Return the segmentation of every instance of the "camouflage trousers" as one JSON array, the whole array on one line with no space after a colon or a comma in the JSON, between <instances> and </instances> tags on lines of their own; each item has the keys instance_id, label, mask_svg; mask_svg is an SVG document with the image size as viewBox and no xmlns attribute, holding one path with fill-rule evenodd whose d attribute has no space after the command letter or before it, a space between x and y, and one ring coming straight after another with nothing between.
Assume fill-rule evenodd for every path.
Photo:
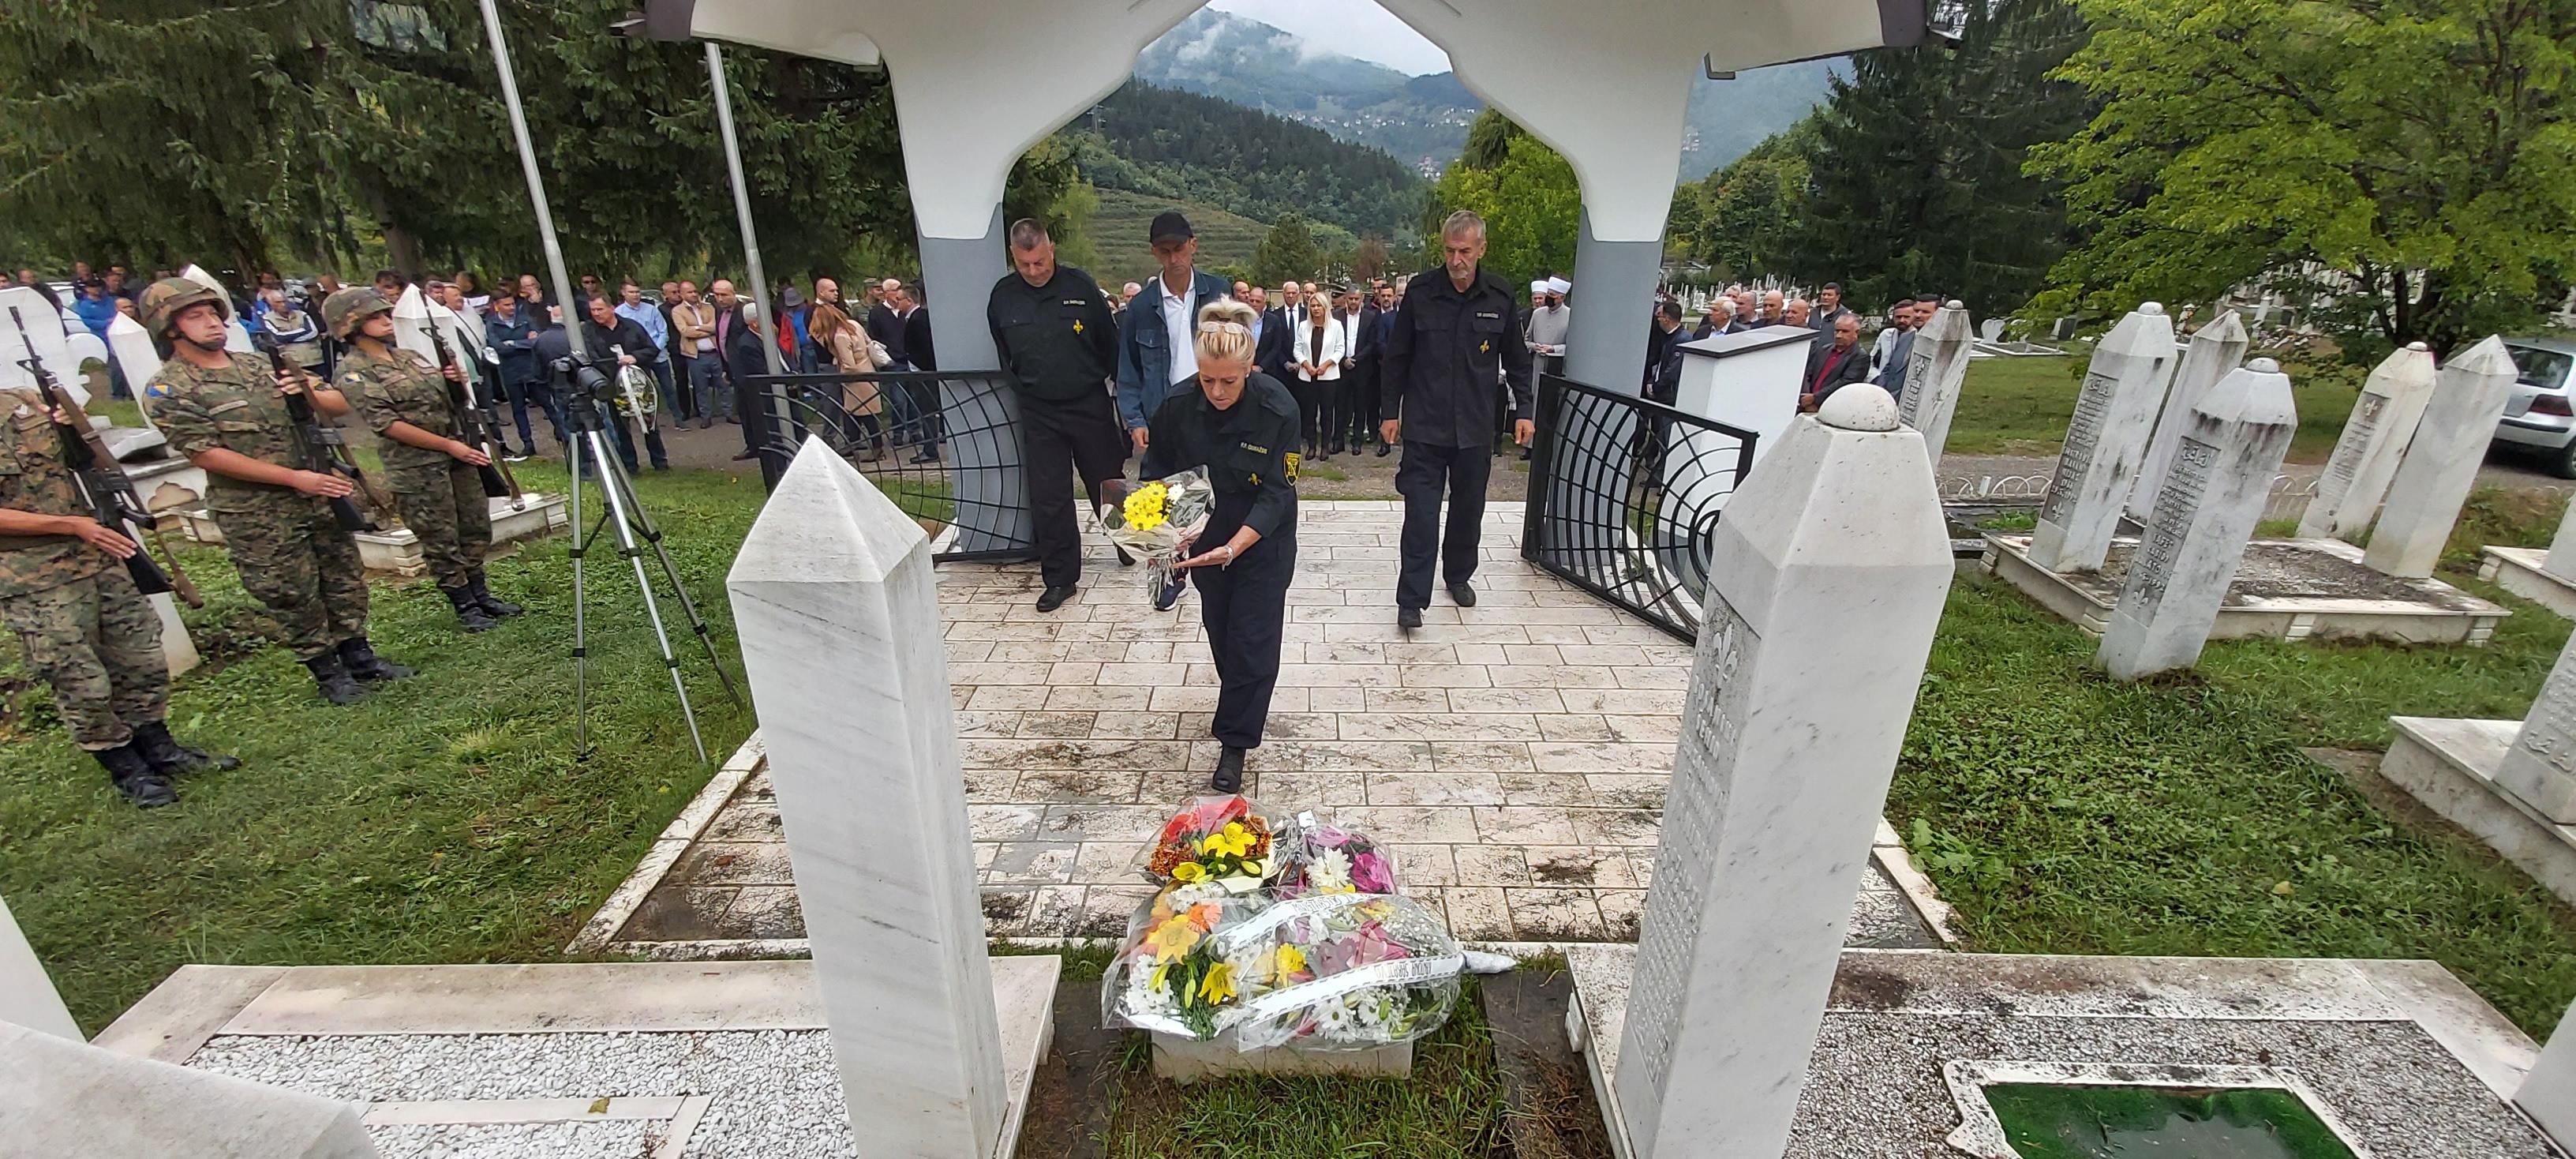
<instances>
[{"instance_id":1,"label":"camouflage trousers","mask_svg":"<svg viewBox=\"0 0 2576 1159\"><path fill-rule=\"evenodd\" d=\"M32 593L0 598L0 621L20 638L30 668L52 686L57 711L77 745L86 751L102 751L128 744L135 728L165 719L171 679L161 645L161 624L156 612L122 567L111 567L96 575Z\"/></svg>"},{"instance_id":2,"label":"camouflage trousers","mask_svg":"<svg viewBox=\"0 0 2576 1159\"><path fill-rule=\"evenodd\" d=\"M325 503L294 494L254 509L211 511L246 591L268 608L280 625L284 642L301 662L333 650L340 641L365 636L370 597L355 541L337 525Z\"/></svg>"},{"instance_id":3,"label":"camouflage trousers","mask_svg":"<svg viewBox=\"0 0 2576 1159\"><path fill-rule=\"evenodd\" d=\"M489 508L476 468L451 459L439 464L387 467L386 476L405 525L416 534L426 565L440 587L452 588L468 584L471 574L484 566L492 536Z\"/></svg>"}]
</instances>

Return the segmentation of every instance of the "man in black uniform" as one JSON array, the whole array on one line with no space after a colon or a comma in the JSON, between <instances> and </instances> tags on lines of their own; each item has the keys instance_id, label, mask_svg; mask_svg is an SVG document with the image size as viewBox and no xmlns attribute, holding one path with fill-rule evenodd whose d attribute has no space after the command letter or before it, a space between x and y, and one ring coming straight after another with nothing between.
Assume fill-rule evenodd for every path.
<instances>
[{"instance_id":1,"label":"man in black uniform","mask_svg":"<svg viewBox=\"0 0 2576 1159\"><path fill-rule=\"evenodd\" d=\"M1109 384L1117 359L1117 320L1094 279L1082 269L1056 264L1055 246L1042 223L1023 218L1009 226L1008 240L1015 271L994 284L988 300L988 321L1002 368L1018 389L1023 468L1027 480L1033 531L1045 589L1034 604L1039 612L1053 612L1075 593L1081 574L1081 549L1070 475L1077 470L1096 511L1104 482L1122 477L1128 443L1112 405Z\"/></svg>"},{"instance_id":2,"label":"man in black uniform","mask_svg":"<svg viewBox=\"0 0 2576 1159\"><path fill-rule=\"evenodd\" d=\"M1411 278L1379 359L1384 440L1404 446L1395 484L1405 503L1397 597L1399 627L1417 629L1430 599L1434 555L1439 555L1444 582L1459 606L1473 607L1477 597L1469 582L1476 568L1490 463L1488 451L1496 425L1494 384L1499 376L1510 390L1514 441L1526 447L1533 437L1532 361L1513 296L1501 281L1478 269L1486 244L1483 219L1463 209L1449 216L1441 231L1444 267ZM1449 503L1444 547L1439 513L1445 486Z\"/></svg>"}]
</instances>

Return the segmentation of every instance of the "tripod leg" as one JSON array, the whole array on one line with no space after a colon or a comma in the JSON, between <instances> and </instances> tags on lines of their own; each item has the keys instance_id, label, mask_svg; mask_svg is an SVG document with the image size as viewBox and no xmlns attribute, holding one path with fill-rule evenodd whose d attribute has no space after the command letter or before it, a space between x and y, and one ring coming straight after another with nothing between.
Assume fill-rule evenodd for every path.
<instances>
[{"instance_id":1,"label":"tripod leg","mask_svg":"<svg viewBox=\"0 0 2576 1159\"><path fill-rule=\"evenodd\" d=\"M633 530L633 523L626 504L631 488L618 465L608 457L604 434L594 432L588 435L593 455L598 458L604 499L609 508L606 524L614 530L621 554L630 562L665 666L670 675L700 763L707 763L707 755L700 729L690 701Z\"/></svg>"},{"instance_id":2,"label":"tripod leg","mask_svg":"<svg viewBox=\"0 0 2576 1159\"><path fill-rule=\"evenodd\" d=\"M650 544L689 624L697 637L721 683L731 700L739 706L743 698L721 659L712 640L711 630L687 590L665 545L660 531L631 489L623 496L627 511L637 532Z\"/></svg>"},{"instance_id":3,"label":"tripod leg","mask_svg":"<svg viewBox=\"0 0 2576 1159\"><path fill-rule=\"evenodd\" d=\"M568 530L572 538L569 553L572 577L574 636L572 652L576 667L576 762L586 762L590 754L587 738L586 631L584 588L584 558L587 546L597 533L584 530L581 514L583 475L580 448L575 446L567 457L570 474L568 494Z\"/></svg>"}]
</instances>

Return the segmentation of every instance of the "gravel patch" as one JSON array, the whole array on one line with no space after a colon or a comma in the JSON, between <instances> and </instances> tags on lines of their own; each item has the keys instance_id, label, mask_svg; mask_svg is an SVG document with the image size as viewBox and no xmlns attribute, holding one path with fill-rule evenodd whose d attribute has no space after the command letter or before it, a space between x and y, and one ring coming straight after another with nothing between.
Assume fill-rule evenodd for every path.
<instances>
[{"instance_id":1,"label":"gravel patch","mask_svg":"<svg viewBox=\"0 0 2576 1159\"><path fill-rule=\"evenodd\" d=\"M523 1159L542 1155L551 1159L641 1159L665 1141L664 1124L641 1121L606 1121L579 1123L446 1125L410 1125L373 1127L368 1130L383 1159Z\"/></svg>"},{"instance_id":2,"label":"gravel patch","mask_svg":"<svg viewBox=\"0 0 2576 1159\"><path fill-rule=\"evenodd\" d=\"M439 1036L266 1037L228 1036L213 1038L190 1061L190 1066L341 1100L366 1101L708 1095L713 1101L684 1154L691 1159L855 1159L840 1087L826 1031L795 1031ZM485 1159L554 1159L558 1156L646 1155L631 1135L623 1152L578 1150L610 1137L602 1134L560 1144L520 1127L482 1131L472 1141L489 1149L418 1151L414 1154ZM591 1124L582 1129L633 1126L659 1129L659 1124Z\"/></svg>"}]
</instances>

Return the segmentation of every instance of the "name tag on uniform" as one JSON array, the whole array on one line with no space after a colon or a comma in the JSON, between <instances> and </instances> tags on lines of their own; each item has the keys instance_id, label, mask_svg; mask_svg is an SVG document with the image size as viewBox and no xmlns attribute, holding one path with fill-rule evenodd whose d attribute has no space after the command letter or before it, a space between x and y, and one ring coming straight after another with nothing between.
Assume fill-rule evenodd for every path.
<instances>
[{"instance_id":1,"label":"name tag on uniform","mask_svg":"<svg viewBox=\"0 0 2576 1159\"><path fill-rule=\"evenodd\" d=\"M1240 449L1256 454L1265 455L1271 453L1268 448L1246 442L1238 444Z\"/></svg>"}]
</instances>

